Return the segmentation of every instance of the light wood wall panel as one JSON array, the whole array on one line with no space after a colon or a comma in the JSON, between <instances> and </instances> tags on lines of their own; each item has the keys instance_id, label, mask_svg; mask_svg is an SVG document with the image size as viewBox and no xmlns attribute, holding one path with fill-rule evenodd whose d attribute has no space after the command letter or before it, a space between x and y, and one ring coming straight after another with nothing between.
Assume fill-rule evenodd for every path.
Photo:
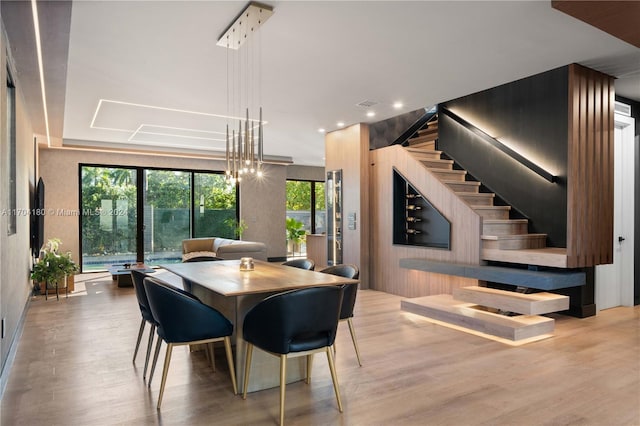
<instances>
[{"instance_id":1,"label":"light wood wall panel","mask_svg":"<svg viewBox=\"0 0 640 426\"><path fill-rule=\"evenodd\" d=\"M613 259L613 178L614 120L614 86L612 77L573 63L569 68L568 153L567 203L567 254L569 267L583 267L612 263Z\"/></svg>"},{"instance_id":2,"label":"light wood wall panel","mask_svg":"<svg viewBox=\"0 0 640 426\"><path fill-rule=\"evenodd\" d=\"M369 130L368 125L360 123L329 133L325 137L325 171L342 169L343 193L343 263L351 263L357 265L360 270L360 288L370 288L369 265L370 258L369 253L370 238L369 225L370 218L369 207L369 199L371 190L369 184ZM356 213L356 230L349 230L347 226L347 218L350 213Z\"/></svg>"},{"instance_id":3,"label":"light wood wall panel","mask_svg":"<svg viewBox=\"0 0 640 426\"><path fill-rule=\"evenodd\" d=\"M371 288L406 297L416 297L437 294L451 294L454 288L479 284L476 280L400 268L399 260L403 258L418 258L480 265L480 240L482 220L469 206L457 197L439 180L405 150L397 145L372 151L370 155L371 161L371 243L370 247L371 265ZM423 247L393 245L393 166L408 179L451 223L451 250L434 249Z\"/></svg>"}]
</instances>

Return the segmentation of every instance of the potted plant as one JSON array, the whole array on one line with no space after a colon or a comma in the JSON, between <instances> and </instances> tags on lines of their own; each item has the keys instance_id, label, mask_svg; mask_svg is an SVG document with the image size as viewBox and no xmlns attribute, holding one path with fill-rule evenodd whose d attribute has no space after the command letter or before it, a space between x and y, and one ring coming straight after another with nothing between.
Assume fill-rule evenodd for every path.
<instances>
[{"instance_id":1,"label":"potted plant","mask_svg":"<svg viewBox=\"0 0 640 426\"><path fill-rule=\"evenodd\" d=\"M296 218L288 217L286 219L286 229L287 239L289 247L291 253L294 254L297 246L304 241L306 235L306 231L304 228L304 223L295 219Z\"/></svg>"},{"instance_id":2,"label":"potted plant","mask_svg":"<svg viewBox=\"0 0 640 426\"><path fill-rule=\"evenodd\" d=\"M224 222L232 231L235 237L240 240L242 239L242 235L248 227L247 223L242 219L238 220L235 218L227 218Z\"/></svg>"},{"instance_id":3,"label":"potted plant","mask_svg":"<svg viewBox=\"0 0 640 426\"><path fill-rule=\"evenodd\" d=\"M62 253L59 252L59 247L61 243L59 239L56 238L48 240L42 252L40 257L33 267L31 278L37 283L44 284L45 289L67 288L67 277L71 276L79 271L79 266L72 260L70 252Z\"/></svg>"}]
</instances>

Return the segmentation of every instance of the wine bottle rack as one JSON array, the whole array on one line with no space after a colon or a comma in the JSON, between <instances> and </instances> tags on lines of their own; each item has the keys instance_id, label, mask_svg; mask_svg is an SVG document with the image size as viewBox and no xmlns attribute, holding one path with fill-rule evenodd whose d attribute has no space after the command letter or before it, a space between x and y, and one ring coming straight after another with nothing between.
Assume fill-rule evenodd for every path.
<instances>
[{"instance_id":1,"label":"wine bottle rack","mask_svg":"<svg viewBox=\"0 0 640 426\"><path fill-rule=\"evenodd\" d=\"M450 223L429 201L426 197L422 194L394 168L393 181L393 244L421 246L435 248L450 249Z\"/></svg>"}]
</instances>

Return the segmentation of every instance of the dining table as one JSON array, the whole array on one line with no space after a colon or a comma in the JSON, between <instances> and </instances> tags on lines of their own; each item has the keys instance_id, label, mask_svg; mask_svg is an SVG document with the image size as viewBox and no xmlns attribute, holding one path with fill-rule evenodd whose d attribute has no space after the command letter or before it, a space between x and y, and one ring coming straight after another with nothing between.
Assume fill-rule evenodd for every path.
<instances>
[{"instance_id":1,"label":"dining table","mask_svg":"<svg viewBox=\"0 0 640 426\"><path fill-rule=\"evenodd\" d=\"M251 270L241 269L241 260L223 260L221 261L193 262L160 265L160 267L182 279L184 288L199 298L202 302L215 308L228 318L234 324L234 332L232 338L235 348L235 366L239 392L243 392L246 344L242 337L243 320L247 312L260 301L271 295L290 290L321 286L358 285L358 280L282 265L278 263L253 260ZM248 388L249 392L280 386L279 370L279 359L272 355L255 349L252 358L251 375ZM303 379L306 374L306 357L293 358L287 369L287 383Z\"/></svg>"}]
</instances>

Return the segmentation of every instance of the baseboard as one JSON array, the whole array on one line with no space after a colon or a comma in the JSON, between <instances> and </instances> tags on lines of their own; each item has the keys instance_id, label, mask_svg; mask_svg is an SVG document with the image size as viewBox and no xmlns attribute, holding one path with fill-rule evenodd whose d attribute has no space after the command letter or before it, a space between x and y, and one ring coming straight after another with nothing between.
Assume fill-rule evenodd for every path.
<instances>
[{"instance_id":1,"label":"baseboard","mask_svg":"<svg viewBox=\"0 0 640 426\"><path fill-rule=\"evenodd\" d=\"M0 400L2 400L11 370L16 356L18 344L22 335L24 328L26 316L32 299L30 294L27 300L18 323L7 354L7 357L0 373Z\"/></svg>"},{"instance_id":2,"label":"baseboard","mask_svg":"<svg viewBox=\"0 0 640 426\"><path fill-rule=\"evenodd\" d=\"M596 304L586 304L588 305L576 306L571 306L568 310L560 312L562 314L571 316L579 318L584 318L596 315Z\"/></svg>"}]
</instances>

